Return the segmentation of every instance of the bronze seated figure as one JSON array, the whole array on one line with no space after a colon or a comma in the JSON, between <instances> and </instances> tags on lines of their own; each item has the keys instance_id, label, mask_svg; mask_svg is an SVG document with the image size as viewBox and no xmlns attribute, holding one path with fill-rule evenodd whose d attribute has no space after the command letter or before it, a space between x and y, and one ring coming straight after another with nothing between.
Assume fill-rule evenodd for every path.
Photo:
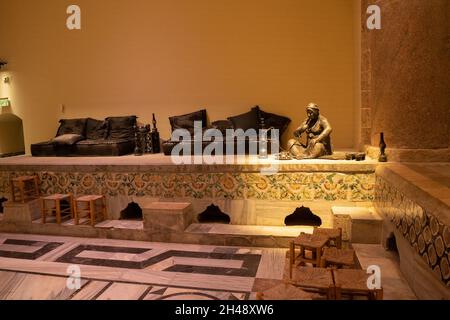
<instances>
[{"instance_id":1,"label":"bronze seated figure","mask_svg":"<svg viewBox=\"0 0 450 320\"><path fill-rule=\"evenodd\" d=\"M297 159L311 159L318 158L323 156L332 155L332 151L330 135L332 131L332 129L327 119L320 114L319 108L315 103L310 103L306 108L307 118L294 132L295 139L292 139L288 141L287 149L290 154ZM306 144L303 144L300 139L303 133L306 133Z\"/></svg>"}]
</instances>

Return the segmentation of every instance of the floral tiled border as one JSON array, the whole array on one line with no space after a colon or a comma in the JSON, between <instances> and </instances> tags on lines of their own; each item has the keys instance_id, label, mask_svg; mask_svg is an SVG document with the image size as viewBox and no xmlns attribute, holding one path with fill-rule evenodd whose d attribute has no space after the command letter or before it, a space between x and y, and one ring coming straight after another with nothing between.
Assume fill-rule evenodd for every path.
<instances>
[{"instance_id":1,"label":"floral tiled border","mask_svg":"<svg viewBox=\"0 0 450 320\"><path fill-rule=\"evenodd\" d=\"M447 287L450 287L450 270L449 266L450 244L450 227L439 221L431 212L427 212L423 208L407 197L394 186L378 176L376 177L375 198L375 205L379 211L392 223L431 269L437 278L444 282Z\"/></svg>"},{"instance_id":2,"label":"floral tiled border","mask_svg":"<svg viewBox=\"0 0 450 320\"><path fill-rule=\"evenodd\" d=\"M183 197L199 199L206 198L235 199L286 200L317 200L334 201L338 200L355 201L374 201L374 195L375 173L304 172L288 173L280 173L272 175L262 175L258 173L239 172L235 173L140 173L132 172L128 173L118 172L72 172L24 171L20 172L0 171L0 196L10 194L9 182L12 177L37 174L40 180L40 190L42 194L66 193L81 194L102 194L110 196L124 195L160 197L165 198L178 198Z\"/></svg>"}]
</instances>

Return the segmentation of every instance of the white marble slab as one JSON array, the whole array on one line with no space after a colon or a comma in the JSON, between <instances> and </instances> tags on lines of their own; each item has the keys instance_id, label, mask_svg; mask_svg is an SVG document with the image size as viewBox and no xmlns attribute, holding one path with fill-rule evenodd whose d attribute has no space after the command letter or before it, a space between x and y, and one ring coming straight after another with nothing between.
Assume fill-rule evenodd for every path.
<instances>
[{"instance_id":1,"label":"white marble slab","mask_svg":"<svg viewBox=\"0 0 450 320\"><path fill-rule=\"evenodd\" d=\"M41 246L37 246L19 245L5 244L1 244L0 246L0 250L5 251L15 252L26 253L33 253L41 249L43 247Z\"/></svg>"},{"instance_id":2,"label":"white marble slab","mask_svg":"<svg viewBox=\"0 0 450 320\"><path fill-rule=\"evenodd\" d=\"M13 275L9 275L9 279L1 281L0 284L0 299L5 300L64 300L69 298L77 289L69 289L67 286L67 278L63 277L47 276L31 274L15 273ZM87 281L85 280L81 280L81 285Z\"/></svg>"},{"instance_id":3,"label":"white marble slab","mask_svg":"<svg viewBox=\"0 0 450 320\"><path fill-rule=\"evenodd\" d=\"M275 249L271 250L265 250L263 251L261 259L256 276L257 278L272 279L276 279L281 280L283 279L284 271L286 260L286 255L287 249Z\"/></svg>"},{"instance_id":4,"label":"white marble slab","mask_svg":"<svg viewBox=\"0 0 450 320\"><path fill-rule=\"evenodd\" d=\"M85 250L78 254L76 257L82 258L101 259L113 260L130 261L142 261L146 258L142 258L137 254L118 252L109 252L97 251Z\"/></svg>"}]
</instances>

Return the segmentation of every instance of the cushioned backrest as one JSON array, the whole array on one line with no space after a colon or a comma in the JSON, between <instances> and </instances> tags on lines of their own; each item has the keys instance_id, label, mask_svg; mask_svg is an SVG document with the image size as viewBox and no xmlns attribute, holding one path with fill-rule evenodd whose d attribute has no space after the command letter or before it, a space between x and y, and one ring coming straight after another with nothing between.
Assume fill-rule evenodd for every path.
<instances>
[{"instance_id":1,"label":"cushioned backrest","mask_svg":"<svg viewBox=\"0 0 450 320\"><path fill-rule=\"evenodd\" d=\"M86 134L86 126L87 118L81 118L77 119L62 119L58 122L60 122L56 137L64 134L77 134L83 136L87 135Z\"/></svg>"},{"instance_id":2,"label":"cushioned backrest","mask_svg":"<svg viewBox=\"0 0 450 320\"><path fill-rule=\"evenodd\" d=\"M287 117L271 113L265 112L262 110L260 110L260 114L264 119L265 128L270 128L272 127L279 130L279 135L280 139L281 137L287 128L291 121L291 119L287 118Z\"/></svg>"},{"instance_id":3,"label":"cushioned backrest","mask_svg":"<svg viewBox=\"0 0 450 320\"><path fill-rule=\"evenodd\" d=\"M109 130L108 137L110 139L119 139L134 140L135 135L135 131L134 126L136 126L136 122L137 116L124 116L122 117L109 117L105 119L108 123Z\"/></svg>"},{"instance_id":4,"label":"cushioned backrest","mask_svg":"<svg viewBox=\"0 0 450 320\"><path fill-rule=\"evenodd\" d=\"M234 116L228 117L228 120L232 122L234 130L235 129L241 129L245 131L249 129L253 129L258 130L260 127L260 121L259 121L257 109L253 108L249 112L242 114Z\"/></svg>"},{"instance_id":5,"label":"cushioned backrest","mask_svg":"<svg viewBox=\"0 0 450 320\"><path fill-rule=\"evenodd\" d=\"M186 129L190 131L192 134L194 127L194 121L201 121L202 123L202 128L208 127L207 126L207 119L206 110L204 109L195 112L183 115L169 117L169 120L171 125L172 131L176 130L177 129Z\"/></svg>"},{"instance_id":6,"label":"cushioned backrest","mask_svg":"<svg viewBox=\"0 0 450 320\"><path fill-rule=\"evenodd\" d=\"M87 119L86 128L86 138L92 140L104 139L107 137L108 133L108 122L104 120L98 120L90 118Z\"/></svg>"}]
</instances>

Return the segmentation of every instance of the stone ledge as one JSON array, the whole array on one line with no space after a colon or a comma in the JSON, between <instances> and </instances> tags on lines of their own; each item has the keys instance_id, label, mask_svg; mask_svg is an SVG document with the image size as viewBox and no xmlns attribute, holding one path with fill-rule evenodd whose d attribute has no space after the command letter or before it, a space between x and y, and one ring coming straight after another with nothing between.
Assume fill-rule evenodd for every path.
<instances>
[{"instance_id":1,"label":"stone ledge","mask_svg":"<svg viewBox=\"0 0 450 320\"><path fill-rule=\"evenodd\" d=\"M3 204L4 212L2 222L13 222L32 223L32 221L40 217L41 217L41 205L39 199L34 199L24 203L8 201Z\"/></svg>"},{"instance_id":2,"label":"stone ledge","mask_svg":"<svg viewBox=\"0 0 450 320\"><path fill-rule=\"evenodd\" d=\"M171 156L153 155L145 155L141 157L130 156L114 157L39 157L23 156L0 159L0 171L27 171L74 172L123 172L146 173L223 173L227 172L236 173L250 173L261 172L261 169L266 169L276 165L277 173L290 172L330 172L353 173L373 173L378 163L374 160L368 159L364 161L331 160L321 159L297 160L280 161L272 158L261 160L256 157L248 156L238 163L210 164L174 164L171 160Z\"/></svg>"},{"instance_id":3,"label":"stone ledge","mask_svg":"<svg viewBox=\"0 0 450 320\"><path fill-rule=\"evenodd\" d=\"M450 148L438 149L409 149L387 148L385 151L389 162L450 162ZM368 145L366 145L365 148L367 155L373 159L378 159L380 152L380 148Z\"/></svg>"},{"instance_id":4,"label":"stone ledge","mask_svg":"<svg viewBox=\"0 0 450 320\"><path fill-rule=\"evenodd\" d=\"M427 212L433 215L446 225L450 227L450 207L447 200L440 195L450 194L450 189L443 185L435 186L436 182L431 180L432 184L427 183L430 179L400 164L386 164L388 165L379 166L376 171L376 175L395 187L400 192L413 201Z\"/></svg>"}]
</instances>

